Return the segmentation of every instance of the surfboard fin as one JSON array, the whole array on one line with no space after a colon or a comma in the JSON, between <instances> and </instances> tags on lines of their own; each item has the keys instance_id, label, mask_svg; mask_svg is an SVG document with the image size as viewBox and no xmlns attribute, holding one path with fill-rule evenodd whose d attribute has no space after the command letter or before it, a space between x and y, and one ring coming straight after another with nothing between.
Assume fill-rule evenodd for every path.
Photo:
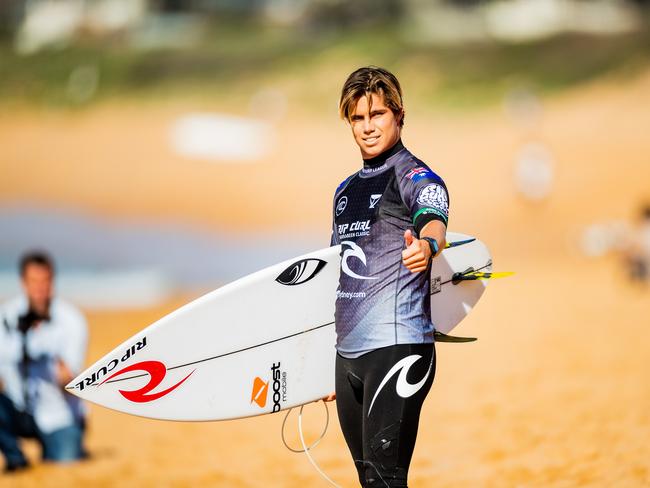
<instances>
[{"instance_id":1,"label":"surfboard fin","mask_svg":"<svg viewBox=\"0 0 650 488\"><path fill-rule=\"evenodd\" d=\"M471 238L469 239L456 241L454 242L447 242L445 249L459 246L470 243L476 240L476 238Z\"/></svg>"},{"instance_id":2,"label":"surfboard fin","mask_svg":"<svg viewBox=\"0 0 650 488\"><path fill-rule=\"evenodd\" d=\"M467 337L453 336L445 334L434 329L434 338L435 342L461 343L464 343L477 341L477 338L471 337Z\"/></svg>"},{"instance_id":3,"label":"surfboard fin","mask_svg":"<svg viewBox=\"0 0 650 488\"><path fill-rule=\"evenodd\" d=\"M459 272L454 274L452 278L452 283L456 285L457 284L463 281L478 280L491 279L502 278L512 276L515 272L484 272L474 271L472 268L463 272Z\"/></svg>"}]
</instances>

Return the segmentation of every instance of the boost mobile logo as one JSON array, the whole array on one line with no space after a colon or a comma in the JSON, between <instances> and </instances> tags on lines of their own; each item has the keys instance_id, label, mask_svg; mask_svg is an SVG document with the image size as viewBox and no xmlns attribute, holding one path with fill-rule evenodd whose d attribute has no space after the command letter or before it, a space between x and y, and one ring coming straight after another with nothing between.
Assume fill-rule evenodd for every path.
<instances>
[{"instance_id":1,"label":"boost mobile logo","mask_svg":"<svg viewBox=\"0 0 650 488\"><path fill-rule=\"evenodd\" d=\"M344 273L352 278L364 280L370 280L377 279L377 277L369 277L360 275L356 273L349 268L348 262L348 258L355 257L360 260L365 267L367 261L363 249L355 243L351 241L344 241L340 244L350 247L344 251L342 255L341 268Z\"/></svg>"},{"instance_id":2,"label":"boost mobile logo","mask_svg":"<svg viewBox=\"0 0 650 488\"><path fill-rule=\"evenodd\" d=\"M302 284L312 279L328 263L320 259L313 258L309 258L298 261L292 264L281 273L276 279L277 282L284 285L290 286Z\"/></svg>"},{"instance_id":3,"label":"boost mobile logo","mask_svg":"<svg viewBox=\"0 0 650 488\"><path fill-rule=\"evenodd\" d=\"M269 382L271 382L273 391L272 398L273 403L272 412L277 412L281 410L281 404L287 400L287 373L280 370L281 362L271 364L271 380L266 382L258 376L254 379L251 397L251 403L255 402L261 409L266 406Z\"/></svg>"},{"instance_id":4,"label":"boost mobile logo","mask_svg":"<svg viewBox=\"0 0 650 488\"><path fill-rule=\"evenodd\" d=\"M260 377L256 377L253 383L253 387L251 397L251 403L255 402L260 408L264 408L266 405L268 389L268 382L264 382Z\"/></svg>"}]
</instances>

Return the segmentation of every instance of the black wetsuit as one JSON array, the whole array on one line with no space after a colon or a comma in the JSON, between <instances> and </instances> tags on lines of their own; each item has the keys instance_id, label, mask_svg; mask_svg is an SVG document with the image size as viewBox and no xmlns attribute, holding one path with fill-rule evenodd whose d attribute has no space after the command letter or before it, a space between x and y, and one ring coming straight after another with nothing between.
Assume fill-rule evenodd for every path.
<instances>
[{"instance_id":1,"label":"black wetsuit","mask_svg":"<svg viewBox=\"0 0 650 488\"><path fill-rule=\"evenodd\" d=\"M332 244L341 244L341 269L336 305L337 356L336 375L337 408L342 429L359 473L362 487L406 487L409 464L415 443L420 409L435 375L435 355L429 297L429 272L411 273L402 263L405 230L410 229L417 235L428 222L438 219L447 225L449 197L443 180L403 147L401 141L379 157L364 161L364 168L344 181L335 193Z\"/></svg>"}]
</instances>

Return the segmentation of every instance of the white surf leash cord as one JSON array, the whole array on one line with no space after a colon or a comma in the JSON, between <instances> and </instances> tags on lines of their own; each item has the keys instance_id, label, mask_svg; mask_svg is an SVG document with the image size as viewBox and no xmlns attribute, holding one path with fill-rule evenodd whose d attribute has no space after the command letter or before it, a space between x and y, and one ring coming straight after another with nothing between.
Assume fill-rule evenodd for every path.
<instances>
[{"instance_id":1,"label":"white surf leash cord","mask_svg":"<svg viewBox=\"0 0 650 488\"><path fill-rule=\"evenodd\" d=\"M295 453L305 453L305 454L312 465L321 476L324 479L333 486L337 488L342 488L325 474L312 457L309 451L317 446L324 437L328 429L330 417L327 404L323 401L326 413L326 422L323 430L317 440L309 446L307 446L304 437L302 426L302 416L304 405L301 406L298 414L298 430L301 443L303 449L295 449L288 445L285 436L285 424L290 414L293 409L289 409L286 414L282 423L281 436L283 443L287 449Z\"/></svg>"}]
</instances>

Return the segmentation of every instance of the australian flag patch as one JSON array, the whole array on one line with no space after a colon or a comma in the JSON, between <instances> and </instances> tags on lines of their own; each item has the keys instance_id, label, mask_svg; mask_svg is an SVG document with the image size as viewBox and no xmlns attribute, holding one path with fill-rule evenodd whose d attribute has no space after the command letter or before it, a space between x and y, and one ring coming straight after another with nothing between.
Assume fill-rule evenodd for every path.
<instances>
[{"instance_id":1,"label":"australian flag patch","mask_svg":"<svg viewBox=\"0 0 650 488\"><path fill-rule=\"evenodd\" d=\"M406 175L406 177L416 182L422 179L428 178L431 179L436 179L435 174L427 168L418 166L410 170Z\"/></svg>"}]
</instances>

